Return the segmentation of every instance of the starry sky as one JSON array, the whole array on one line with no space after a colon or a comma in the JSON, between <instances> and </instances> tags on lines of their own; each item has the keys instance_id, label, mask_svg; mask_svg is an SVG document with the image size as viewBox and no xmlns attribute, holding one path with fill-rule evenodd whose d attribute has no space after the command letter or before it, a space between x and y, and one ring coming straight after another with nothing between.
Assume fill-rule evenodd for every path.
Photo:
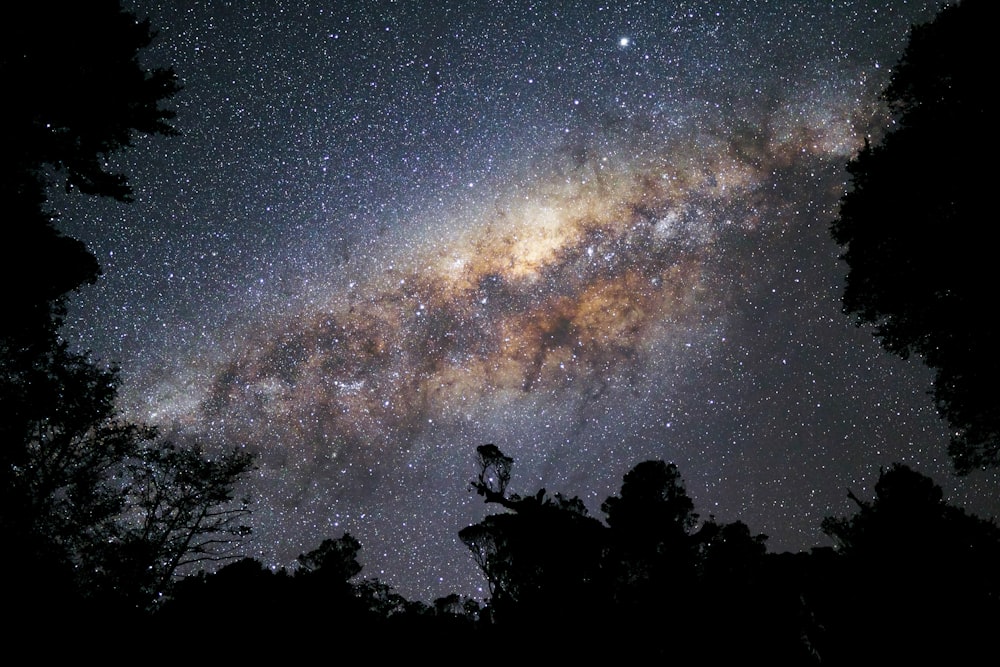
<instances>
[{"instance_id":1,"label":"starry sky","mask_svg":"<svg viewBox=\"0 0 1000 667\"><path fill-rule=\"evenodd\" d=\"M933 19L939 3L916 0L759 0L592 2L189 1L125 3L160 32L142 62L175 68L185 89L171 100L181 137L141 138L111 163L129 173L137 201L127 205L75 196L60 203L63 230L87 242L106 273L74 301L67 335L122 368L121 411L178 439L247 447L259 453L259 469L244 483L256 502L249 555L279 567L346 530L362 542L363 577L377 577L410 599L429 600L453 592L484 599L487 586L456 533L494 510L468 489L478 444L494 443L515 460L511 491L529 494L540 488L582 498L594 516L634 464L653 458L677 463L701 517L743 521L776 552L829 544L819 528L822 517L852 513L847 489L869 498L880 467L900 460L935 478L951 500L987 518L996 514L996 474L954 478L946 452L947 430L927 395L933 375L917 361L893 358L839 310L845 268L828 230L848 181L844 165L868 135L876 139L889 120L877 98L906 42L909 25Z\"/></svg>"}]
</instances>

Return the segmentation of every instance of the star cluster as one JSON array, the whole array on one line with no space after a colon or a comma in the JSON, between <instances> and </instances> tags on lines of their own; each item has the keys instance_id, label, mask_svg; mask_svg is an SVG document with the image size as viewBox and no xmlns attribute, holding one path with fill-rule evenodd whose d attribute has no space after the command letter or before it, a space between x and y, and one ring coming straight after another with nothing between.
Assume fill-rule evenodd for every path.
<instances>
[{"instance_id":1,"label":"star cluster","mask_svg":"<svg viewBox=\"0 0 1000 667\"><path fill-rule=\"evenodd\" d=\"M77 300L71 330L101 357L123 365L123 409L130 417L157 424L172 437L247 446L260 454L260 468L247 486L256 499L254 556L280 566L344 530L361 540L365 572L417 600L457 592L482 598L484 583L456 533L489 511L469 489L476 445L493 442L516 459L512 487L531 494L540 487L581 497L594 513L634 464L652 457L678 463L701 515L744 521L779 551L824 544L818 525L826 515L847 513L846 489L867 490L881 467L902 460L941 480L952 497L988 514L990 478L950 478L945 429L927 396L930 374L917 363L891 358L839 311L843 269L827 230L847 181L844 165L863 140L888 122L877 97L913 23L931 19L937 4L849 0L823 2L458 2L134 3L160 33L147 58L177 70L186 88L176 99L180 137L142 142L121 157L138 193L134 205L67 200L63 225L98 254L106 276Z\"/></svg>"}]
</instances>

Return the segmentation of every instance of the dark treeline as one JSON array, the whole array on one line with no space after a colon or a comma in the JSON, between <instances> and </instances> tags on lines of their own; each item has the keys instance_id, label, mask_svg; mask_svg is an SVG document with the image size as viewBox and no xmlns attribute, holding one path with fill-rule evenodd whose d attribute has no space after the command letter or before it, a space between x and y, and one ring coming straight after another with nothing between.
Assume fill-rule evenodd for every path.
<instances>
[{"instance_id":1,"label":"dark treeline","mask_svg":"<svg viewBox=\"0 0 1000 667\"><path fill-rule=\"evenodd\" d=\"M941 489L929 478L900 463L882 471L870 501L850 494L857 507L852 516L827 518L821 526L836 544L798 553L769 553L764 535L756 535L743 523L699 519L677 467L662 461L642 461L624 475L621 491L602 503L603 521L589 515L581 500L541 491L523 496L507 492L513 461L492 444L477 448L479 472L470 487L501 510L458 533L490 585L485 602L453 595L428 603L407 600L376 579L361 579L360 543L348 533L300 556L297 568L273 570L250 558L179 581L170 599L148 619L159 627L267 628L270 633L294 631L299 649L327 643L332 637L349 637L370 648L372 660L427 658L453 651L498 651L513 659L702 660L714 665L729 662L850 665L940 659L956 664L980 655L1000 617L1000 527L944 502Z\"/></svg>"},{"instance_id":2,"label":"dark treeline","mask_svg":"<svg viewBox=\"0 0 1000 667\"><path fill-rule=\"evenodd\" d=\"M127 422L116 412L118 373L73 348L61 334L67 301L77 289L98 279L101 266L83 244L60 233L47 193L55 185L90 196L131 199L127 177L107 170L108 156L128 147L135 135L173 135L172 112L162 106L179 89L173 71L141 68L136 56L155 36L149 24L123 11L117 1L19 4L19 19L0 23L0 80L9 102L0 106L0 187L9 227L0 262L7 290L0 328L0 509L3 639L11 650L152 660L174 657L260 657L258 650L319 648L332 657L364 655L373 660L458 657L474 661L639 659L848 665L941 659L958 665L989 654L991 634L1000 619L1000 527L948 504L934 481L900 463L883 470L871 494L849 492L855 512L821 522L834 546L778 555L744 523L698 517L675 464L645 460L624 473L620 491L601 505L602 518L591 516L581 500L541 489L522 495L509 492L515 462L492 444L476 449L478 472L469 486L496 512L457 533L490 586L485 601L452 595L429 602L407 600L378 579L362 578L362 546L352 535L333 536L299 558L296 568L276 570L245 555L249 502L235 493L255 458L240 447L210 453L194 442L171 442L146 425ZM985 170L966 154L977 142L955 139L954 129L978 131L985 116L983 30L994 25L989 2L967 0L943 8L937 22L918 28L886 94L899 128L877 145L869 144L848 167L854 181L832 230L851 268L844 305L894 353L918 355L938 373L934 400L956 431L949 450L959 471L998 466L995 325L985 305L996 282L983 258L965 261L969 249L984 253L993 245L978 240Z\"/></svg>"}]
</instances>

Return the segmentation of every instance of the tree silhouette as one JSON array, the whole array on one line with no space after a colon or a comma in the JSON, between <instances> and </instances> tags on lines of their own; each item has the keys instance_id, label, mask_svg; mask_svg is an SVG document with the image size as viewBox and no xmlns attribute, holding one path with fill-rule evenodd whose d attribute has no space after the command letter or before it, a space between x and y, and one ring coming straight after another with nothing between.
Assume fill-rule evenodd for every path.
<instances>
[{"instance_id":1,"label":"tree silhouette","mask_svg":"<svg viewBox=\"0 0 1000 667\"><path fill-rule=\"evenodd\" d=\"M849 493L859 510L852 517L827 517L821 528L836 541L840 561L826 573L837 590L819 610L828 635L824 661L839 664L856 664L860 651L874 659L946 659L959 662L976 657L983 647L978 638L989 636L1000 617L1000 579L995 566L1000 554L1000 527L945 502L941 488L929 478L899 463L880 473L873 501L864 501Z\"/></svg>"},{"instance_id":2,"label":"tree silhouette","mask_svg":"<svg viewBox=\"0 0 1000 667\"><path fill-rule=\"evenodd\" d=\"M299 572L305 575L321 576L330 580L345 583L362 571L362 566L357 560L361 547L360 542L349 533L345 533L342 537L335 539L326 539L317 548L298 557Z\"/></svg>"},{"instance_id":3,"label":"tree silhouette","mask_svg":"<svg viewBox=\"0 0 1000 667\"><path fill-rule=\"evenodd\" d=\"M698 542L694 532L698 518L677 466L657 459L638 463L624 475L619 495L607 498L600 507L607 517L610 545L605 559L615 613L612 625L618 633L630 630L644 655L662 657L677 649L672 643L662 641L665 627L669 627L670 636L691 638L695 625L693 614L698 588L697 569Z\"/></svg>"},{"instance_id":4,"label":"tree silhouette","mask_svg":"<svg viewBox=\"0 0 1000 667\"><path fill-rule=\"evenodd\" d=\"M513 458L506 456L495 444L488 444L477 447L477 461L479 469L476 479L470 482L470 487L485 498L486 502L497 502L502 504L507 502L506 489L510 480Z\"/></svg>"},{"instance_id":5,"label":"tree silhouette","mask_svg":"<svg viewBox=\"0 0 1000 667\"><path fill-rule=\"evenodd\" d=\"M767 661L795 665L817 663L819 655L814 646L820 628L803 598L813 571L826 568L826 561L777 559L766 552L766 536L753 534L744 522L720 523L713 518L700 524L677 466L658 460L641 461L624 475L620 493L605 500L601 508L607 516L606 526L590 518L580 499L547 494L544 489L526 497L506 493L513 460L492 444L477 448L478 474L470 485L487 500L507 509L459 532L490 584L491 598L483 613L488 626L499 639L514 637L533 644L533 656L548 659L584 658L635 662L649 660ZM587 627L600 628L600 641L592 641L580 632Z\"/></svg>"},{"instance_id":6,"label":"tree silhouette","mask_svg":"<svg viewBox=\"0 0 1000 667\"><path fill-rule=\"evenodd\" d=\"M61 392L34 422L35 432L27 435L3 491L2 525L7 539L18 545L20 555L31 555L27 567L43 579L54 578L46 594L44 582L25 578L20 595L9 594L6 602L47 604L72 592L123 610L146 610L168 588L175 574L185 566L232 557L249 530L240 520L249 512L247 499L233 500L235 482L253 467L254 456L238 449L212 457L197 446L179 447L159 437L155 429L119 420L113 406L116 384L110 381L90 386L96 369L87 363L54 365L52 370L59 371Z\"/></svg>"},{"instance_id":7,"label":"tree silhouette","mask_svg":"<svg viewBox=\"0 0 1000 667\"><path fill-rule=\"evenodd\" d=\"M694 630L691 634L705 644L710 644L715 637L725 636L725 642L713 647L712 657L721 662L731 663L749 661L753 657L773 664L804 665L819 663L818 654L813 647L817 627L802 599L803 585L792 562L767 552L765 535L754 535L743 521L719 524L713 518L703 524L694 536L699 551L696 558L697 584L691 603Z\"/></svg>"},{"instance_id":8,"label":"tree silhouette","mask_svg":"<svg viewBox=\"0 0 1000 667\"><path fill-rule=\"evenodd\" d=\"M610 497L603 502L601 508L606 515L608 525L630 542L646 543L644 547L654 551L662 551L671 544L684 542L697 522L698 516L694 512L694 505L687 493L677 466L657 460L640 462L624 476L620 495Z\"/></svg>"},{"instance_id":9,"label":"tree silhouette","mask_svg":"<svg viewBox=\"0 0 1000 667\"><path fill-rule=\"evenodd\" d=\"M101 269L92 254L78 241L62 235L54 224L55 214L47 208L47 191L50 184L61 183L66 189L128 201L132 194L125 175L108 170L108 157L131 144L135 135L175 134L168 122L175 114L161 105L180 88L171 69L145 69L137 57L155 36L148 23L123 10L118 0L96 0L85 3L39 1L20 5L17 20L4 21L0 29L0 84L8 101L0 107L3 158L0 162L0 196L8 209L9 229L0 252L0 280L6 285L18 284L18 289L6 291L5 316L0 319L0 342L22 346L38 340L40 331L54 332L62 315L65 294L96 279Z\"/></svg>"},{"instance_id":10,"label":"tree silhouette","mask_svg":"<svg viewBox=\"0 0 1000 667\"><path fill-rule=\"evenodd\" d=\"M91 587L133 602L132 606L145 609L156 603L169 588L176 575L198 564L219 562L239 557L243 539L252 532L243 521L250 514L249 498L235 498L235 485L240 478L254 467L254 457L238 447L216 456L209 455L199 446L178 447L171 442L161 439L152 430L149 442L116 465L116 478L128 484L120 492L120 510L92 549L80 546Z\"/></svg>"},{"instance_id":11,"label":"tree silhouette","mask_svg":"<svg viewBox=\"0 0 1000 667\"><path fill-rule=\"evenodd\" d=\"M661 461L644 461L625 474L621 492L605 501L609 526L590 518L581 500L541 491L524 497L506 493L486 499L503 509L459 533L490 582L492 594L485 607L454 593L427 603L407 600L376 578L358 581L360 543L347 533L300 556L293 575L246 558L212 573L201 572L180 581L153 620L157 631L170 633L204 623L225 635L254 625L272 633L294 633L297 647L312 653L326 644L331 633L346 637L382 659L434 659L443 645L471 656L485 647L513 652L522 646L533 662L582 659L634 663L645 661L846 665L940 660L965 664L984 654L1000 615L1000 578L994 565L1000 554L1000 527L944 502L942 491L932 480L899 463L881 473L871 502L848 494L859 510L851 517L827 517L822 526L838 545L797 553L768 554L765 535L755 535L744 522L721 523L712 518L698 524L678 469ZM480 471L499 463L510 473L514 461L493 445L477 452ZM252 658L254 644L235 648ZM640 573L640 580L621 579L622 573Z\"/></svg>"},{"instance_id":12,"label":"tree silhouette","mask_svg":"<svg viewBox=\"0 0 1000 667\"><path fill-rule=\"evenodd\" d=\"M618 596L640 606L653 605L670 589L677 593L677 580L690 582L693 576L697 545L692 533L697 521L693 503L687 493L676 465L658 461L642 461L625 474L619 496L611 496L601 504L613 537L614 560L613 565L617 570Z\"/></svg>"},{"instance_id":13,"label":"tree silhouette","mask_svg":"<svg viewBox=\"0 0 1000 667\"><path fill-rule=\"evenodd\" d=\"M262 646L270 638L295 635L298 642L306 642L313 627L305 628L302 621L309 616L298 607L297 587L301 584L284 568L273 569L254 559L248 557L236 560L212 571L203 570L179 580L153 615L143 619L135 634L142 642L136 650L149 652L150 636L179 637L205 635L197 645L184 641L161 641L156 644L155 655L157 660L167 662L190 660L192 648L196 648L200 659L221 659L260 658ZM126 643L129 637L121 637L115 644Z\"/></svg>"},{"instance_id":14,"label":"tree silhouette","mask_svg":"<svg viewBox=\"0 0 1000 667\"><path fill-rule=\"evenodd\" d=\"M479 473L471 485L487 502L500 504L509 511L487 517L480 522L460 530L459 535L489 582L491 599L488 611L493 621L505 627L516 627L525 632L545 632L557 636L594 615L603 601L603 576L601 572L606 527L590 516L580 498L567 498L558 493L550 497L543 488L531 496L506 495L513 459L505 455L494 444L477 447Z\"/></svg>"},{"instance_id":15,"label":"tree silhouette","mask_svg":"<svg viewBox=\"0 0 1000 667\"><path fill-rule=\"evenodd\" d=\"M96 617L94 605L121 610L145 609L161 595L178 569L203 560L225 558L248 530L241 523L247 504L233 499L235 481L252 466L252 457L239 449L214 455L195 447L178 447L159 438L155 429L121 420L115 406L119 382L118 369L97 366L86 352L75 351L61 335L67 300L74 290L97 279L101 267L85 245L60 233L48 199L50 186L125 201L132 197L126 175L110 170L112 154L130 146L136 135L170 135L173 112L161 106L179 88L171 69L145 69L137 59L154 35L148 23L123 10L117 0L74 3L42 1L18 6L17 19L0 24L0 80L7 102L0 106L0 195L8 209L8 233L0 247L0 279L6 287L0 336L0 528L7 542L2 561L5 571L22 573L5 590L4 609L25 622L41 611L68 624Z\"/></svg>"},{"instance_id":16,"label":"tree silhouette","mask_svg":"<svg viewBox=\"0 0 1000 667\"><path fill-rule=\"evenodd\" d=\"M966 0L944 7L933 22L912 28L909 43L883 95L893 114L893 125L880 141L869 144L847 165L852 185L842 199L838 217L831 229L834 240L845 248L842 257L849 267L843 298L844 310L860 324L875 324L875 334L885 349L906 359L910 354L922 359L936 374L932 393L938 411L952 426L950 453L958 472L1000 464L1000 391L996 382L1000 361L994 350L1000 329L990 308L998 282L993 267L993 229L984 217L992 207L992 175L981 162L995 147L992 116L993 30L999 17L996 3L986 0Z\"/></svg>"}]
</instances>

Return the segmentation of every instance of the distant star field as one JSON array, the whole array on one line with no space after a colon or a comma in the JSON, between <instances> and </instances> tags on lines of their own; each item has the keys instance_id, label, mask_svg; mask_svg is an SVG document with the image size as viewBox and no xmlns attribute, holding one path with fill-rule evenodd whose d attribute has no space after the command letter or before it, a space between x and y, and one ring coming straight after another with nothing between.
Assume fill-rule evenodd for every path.
<instances>
[{"instance_id":1,"label":"distant star field","mask_svg":"<svg viewBox=\"0 0 1000 667\"><path fill-rule=\"evenodd\" d=\"M900 460L939 481L950 499L986 517L996 514L996 474L953 478L946 452L947 430L927 393L933 375L918 362L893 358L839 310L845 268L828 230L847 184L846 163L867 137L877 138L889 121L877 98L915 23L933 18L938 2L745 0L706 2L226 2L207 0L129 5L159 32L145 62L175 68L185 88L172 100L181 137L146 139L116 158L137 192L133 204L66 198L63 229L89 243L106 274L76 299L68 331L102 360L122 365L122 411L176 438L255 450L261 466L245 484L254 501L252 556L278 567L346 530L361 541L362 576L378 578L408 598L429 601L452 592L484 599L488 587L456 534L496 509L468 490L478 444L494 443L515 459L511 491L578 494L594 515L633 465L652 458L677 463L701 517L743 521L776 552L828 544L819 527L824 516L852 513L846 490L869 498L880 468Z\"/></svg>"}]
</instances>

